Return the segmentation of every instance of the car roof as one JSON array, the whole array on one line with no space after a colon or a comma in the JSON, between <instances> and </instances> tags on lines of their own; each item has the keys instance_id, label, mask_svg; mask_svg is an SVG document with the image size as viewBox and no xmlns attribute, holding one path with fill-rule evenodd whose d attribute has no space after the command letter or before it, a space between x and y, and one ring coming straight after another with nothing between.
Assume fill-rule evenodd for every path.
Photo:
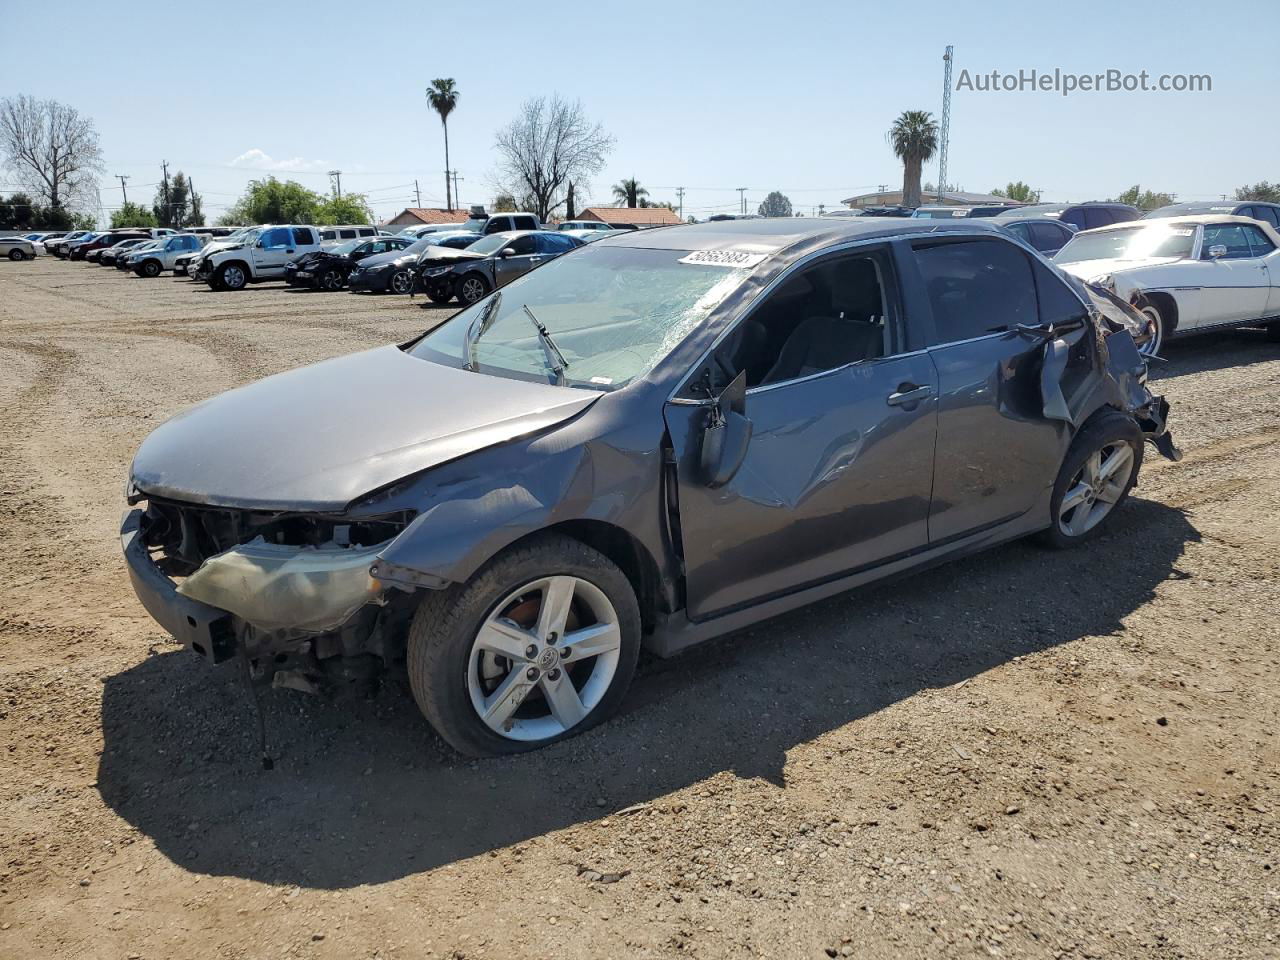
<instances>
[{"instance_id":1,"label":"car roof","mask_svg":"<svg viewBox=\"0 0 1280 960\"><path fill-rule=\"evenodd\" d=\"M1278 205L1265 201L1227 200L1206 201L1187 201L1166 205L1155 210L1148 212L1147 216L1165 211L1183 210L1189 213L1196 212L1206 212L1234 210L1239 207L1249 205L1262 205L1274 207Z\"/></svg>"},{"instance_id":2,"label":"car roof","mask_svg":"<svg viewBox=\"0 0 1280 960\"><path fill-rule=\"evenodd\" d=\"M854 218L821 218L813 217L718 221L689 225L676 225L637 231L618 231L618 236L603 238L592 245L690 251L732 249L765 254L776 254L798 245L821 245L864 239L933 233L983 231L1000 235L996 228L978 219L939 220L865 216Z\"/></svg>"},{"instance_id":3,"label":"car roof","mask_svg":"<svg viewBox=\"0 0 1280 960\"><path fill-rule=\"evenodd\" d=\"M1076 236L1126 228L1142 227L1151 228L1157 225L1168 227L1179 225L1193 226L1209 224L1237 224L1251 226L1262 230L1275 245L1280 248L1280 233L1271 224L1246 217L1223 214L1215 215L1194 215L1158 218L1150 220L1127 221L1078 232Z\"/></svg>"}]
</instances>

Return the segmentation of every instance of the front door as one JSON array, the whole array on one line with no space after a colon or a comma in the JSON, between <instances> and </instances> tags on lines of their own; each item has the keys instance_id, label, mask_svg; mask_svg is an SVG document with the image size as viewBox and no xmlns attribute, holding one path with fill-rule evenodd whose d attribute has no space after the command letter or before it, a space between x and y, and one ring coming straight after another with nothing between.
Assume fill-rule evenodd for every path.
<instances>
[{"instance_id":1,"label":"front door","mask_svg":"<svg viewBox=\"0 0 1280 960\"><path fill-rule=\"evenodd\" d=\"M509 256L496 255L494 262L496 285L501 287L532 269L541 258L537 252L535 238L533 234L525 234L512 239L505 249L513 251Z\"/></svg>"},{"instance_id":2,"label":"front door","mask_svg":"<svg viewBox=\"0 0 1280 960\"><path fill-rule=\"evenodd\" d=\"M1267 259L1251 247L1246 226L1239 224L1207 224L1203 230L1199 261L1188 261L1187 267L1195 285L1200 287L1200 310L1191 327L1206 327L1258 318L1266 313L1269 289ZM1221 256L1215 257L1209 252L1220 247ZM1179 330L1185 326L1180 320Z\"/></svg>"},{"instance_id":3,"label":"front door","mask_svg":"<svg viewBox=\"0 0 1280 960\"><path fill-rule=\"evenodd\" d=\"M1085 307L1046 269L1033 270L1033 260L1014 244L1000 239L932 239L913 242L914 260L932 312L933 339L928 352L938 371L939 389L935 467L929 523L929 542L935 546L1019 517L1040 502L1055 478L1063 454L1064 422L1046 417L1040 379L1045 342L1018 329L1082 314ZM1037 273L1046 296L1057 296L1052 308L1059 315L1043 316L1038 302Z\"/></svg>"},{"instance_id":4,"label":"front door","mask_svg":"<svg viewBox=\"0 0 1280 960\"><path fill-rule=\"evenodd\" d=\"M254 271L258 278L282 276L286 265L296 251L292 229L285 227L276 227L265 231L253 249Z\"/></svg>"},{"instance_id":5,"label":"front door","mask_svg":"<svg viewBox=\"0 0 1280 960\"><path fill-rule=\"evenodd\" d=\"M749 384L744 411L753 429L743 464L724 486L710 488L698 471L709 405L684 396L666 404L665 416L676 459L678 513L686 570L687 610L692 620L704 619L884 562L926 547L937 402L937 377L926 353L907 350L889 257L882 252L834 255L794 274L741 320L718 362L733 373L746 370Z\"/></svg>"}]
</instances>

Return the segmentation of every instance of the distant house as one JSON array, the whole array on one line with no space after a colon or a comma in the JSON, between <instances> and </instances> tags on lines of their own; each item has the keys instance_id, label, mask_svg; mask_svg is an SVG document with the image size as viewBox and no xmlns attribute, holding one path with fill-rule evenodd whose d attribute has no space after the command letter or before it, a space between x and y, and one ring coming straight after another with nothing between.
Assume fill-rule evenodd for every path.
<instances>
[{"instance_id":1,"label":"distant house","mask_svg":"<svg viewBox=\"0 0 1280 960\"><path fill-rule=\"evenodd\" d=\"M954 205L959 206L1007 204L1015 206L1017 202L1004 197L978 193L958 192L944 192L940 200L936 191L922 191L921 202L927 205ZM902 202L902 190L896 190L859 195L841 200L848 208L857 209L868 207L899 206Z\"/></svg>"},{"instance_id":2,"label":"distant house","mask_svg":"<svg viewBox=\"0 0 1280 960\"><path fill-rule=\"evenodd\" d=\"M578 213L577 220L591 220L614 226L634 226L642 229L683 223L676 212L665 207L603 207L588 207Z\"/></svg>"},{"instance_id":3,"label":"distant house","mask_svg":"<svg viewBox=\"0 0 1280 960\"><path fill-rule=\"evenodd\" d=\"M437 224L464 223L469 217L468 210L456 209L452 211L436 208L407 208L395 217L385 222L382 226L398 226L402 227Z\"/></svg>"}]
</instances>

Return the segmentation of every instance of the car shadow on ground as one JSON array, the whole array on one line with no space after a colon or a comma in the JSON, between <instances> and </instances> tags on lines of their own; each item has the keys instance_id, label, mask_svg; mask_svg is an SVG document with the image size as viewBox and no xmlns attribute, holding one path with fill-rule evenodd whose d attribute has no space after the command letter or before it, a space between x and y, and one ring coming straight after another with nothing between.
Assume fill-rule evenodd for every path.
<instances>
[{"instance_id":1,"label":"car shadow on ground","mask_svg":"<svg viewBox=\"0 0 1280 960\"><path fill-rule=\"evenodd\" d=\"M177 864L196 872L329 889L386 881L495 850L647 801L725 771L783 784L786 751L927 689L949 686L1017 657L1089 636L1106 638L1166 580L1197 533L1181 510L1135 498L1119 513L1107 535L1075 551L1051 552L1027 542L1015 543L896 582L842 595L667 661L646 660L620 717L580 737L532 754L473 763L452 753L433 735L402 685L389 682L372 698L332 702L281 689L263 695L276 770L260 770L252 709L232 665L211 669L185 651L161 652L106 680L102 708L104 744L97 785L105 802Z\"/></svg>"},{"instance_id":2,"label":"car shadow on ground","mask_svg":"<svg viewBox=\"0 0 1280 960\"><path fill-rule=\"evenodd\" d=\"M1161 359L1150 364L1149 378L1152 383L1180 376L1228 368L1239 369L1255 364L1273 361L1280 352L1280 343L1269 341L1265 328L1236 328L1167 342L1161 349Z\"/></svg>"}]
</instances>

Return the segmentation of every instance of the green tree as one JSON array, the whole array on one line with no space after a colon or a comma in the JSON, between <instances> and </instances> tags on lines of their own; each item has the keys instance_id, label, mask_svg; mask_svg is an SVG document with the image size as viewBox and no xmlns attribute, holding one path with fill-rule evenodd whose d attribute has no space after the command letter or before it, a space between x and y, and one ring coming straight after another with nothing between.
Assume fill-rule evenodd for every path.
<instances>
[{"instance_id":1,"label":"green tree","mask_svg":"<svg viewBox=\"0 0 1280 960\"><path fill-rule=\"evenodd\" d=\"M792 217L793 209L792 204L788 197L776 190L769 193L758 208L758 214L763 217Z\"/></svg>"},{"instance_id":2,"label":"green tree","mask_svg":"<svg viewBox=\"0 0 1280 960\"><path fill-rule=\"evenodd\" d=\"M1275 183L1260 181L1259 183L1238 188L1235 192L1235 199L1241 201L1253 200L1274 203L1280 203L1280 182Z\"/></svg>"},{"instance_id":3,"label":"green tree","mask_svg":"<svg viewBox=\"0 0 1280 960\"><path fill-rule=\"evenodd\" d=\"M902 161L904 169L902 204L913 209L921 204L921 175L923 164L932 158L938 147L938 128L930 112L914 110L903 112L894 122L886 136L896 156Z\"/></svg>"},{"instance_id":4,"label":"green tree","mask_svg":"<svg viewBox=\"0 0 1280 960\"><path fill-rule=\"evenodd\" d=\"M612 192L618 207L636 208L643 205L643 198L647 197L649 191L639 184L638 180L633 177L621 181L612 187Z\"/></svg>"},{"instance_id":5,"label":"green tree","mask_svg":"<svg viewBox=\"0 0 1280 960\"><path fill-rule=\"evenodd\" d=\"M1174 203L1174 198L1172 194L1147 190L1143 191L1139 185L1134 185L1117 196L1116 201L1134 206L1144 211L1149 211Z\"/></svg>"},{"instance_id":6,"label":"green tree","mask_svg":"<svg viewBox=\"0 0 1280 960\"><path fill-rule=\"evenodd\" d=\"M157 225L177 229L193 225L199 225L193 215L193 205L199 202L194 196L188 180L182 171L178 171L168 184L162 183L158 185L153 204L153 211Z\"/></svg>"},{"instance_id":7,"label":"green tree","mask_svg":"<svg viewBox=\"0 0 1280 960\"><path fill-rule=\"evenodd\" d=\"M445 170L447 207L452 212L454 199L452 193L448 139L447 119L456 107L460 95L452 78L433 79L431 86L427 90L426 95L431 107L440 117L443 126L446 163Z\"/></svg>"},{"instance_id":8,"label":"green tree","mask_svg":"<svg viewBox=\"0 0 1280 960\"><path fill-rule=\"evenodd\" d=\"M273 176L262 180L250 180L244 194L220 220L227 224L314 223L320 208L326 203L325 198L293 181L280 181Z\"/></svg>"},{"instance_id":9,"label":"green tree","mask_svg":"<svg viewBox=\"0 0 1280 960\"><path fill-rule=\"evenodd\" d=\"M40 218L41 211L34 203L30 195L22 192L17 192L9 196L7 200L0 195L0 229L6 230L23 229L32 229L36 227Z\"/></svg>"},{"instance_id":10,"label":"green tree","mask_svg":"<svg viewBox=\"0 0 1280 960\"><path fill-rule=\"evenodd\" d=\"M366 196L358 194L347 194L340 198L331 198L320 204L316 211L314 222L318 224L372 224L373 215L367 204Z\"/></svg>"},{"instance_id":11,"label":"green tree","mask_svg":"<svg viewBox=\"0 0 1280 960\"><path fill-rule=\"evenodd\" d=\"M1003 189L998 188L991 191L991 195L1007 198L1018 202L1029 203L1039 202L1040 192L1034 190L1027 184L1021 181L1008 183Z\"/></svg>"},{"instance_id":12,"label":"green tree","mask_svg":"<svg viewBox=\"0 0 1280 960\"><path fill-rule=\"evenodd\" d=\"M131 202L127 202L112 213L110 224L111 228L130 227L155 227L160 225L152 211L141 205Z\"/></svg>"}]
</instances>

